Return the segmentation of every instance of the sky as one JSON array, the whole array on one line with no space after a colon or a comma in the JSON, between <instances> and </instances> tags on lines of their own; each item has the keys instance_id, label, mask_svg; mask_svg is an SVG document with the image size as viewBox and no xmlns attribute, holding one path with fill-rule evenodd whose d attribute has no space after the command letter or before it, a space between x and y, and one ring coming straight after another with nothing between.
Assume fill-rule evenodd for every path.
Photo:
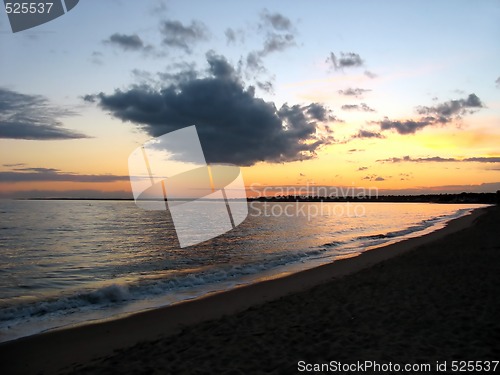
<instances>
[{"instance_id":1,"label":"sky","mask_svg":"<svg viewBox=\"0 0 500 375\"><path fill-rule=\"evenodd\" d=\"M240 166L245 184L254 193L257 187L304 186L337 186L374 188L385 194L410 194L463 192L493 192L500 189L500 12L500 1L276 1L167 1L81 0L76 7L56 20L13 34L5 11L0 11L0 197L60 197L131 198L128 155L150 139L195 124L208 163L230 163Z\"/></svg>"}]
</instances>

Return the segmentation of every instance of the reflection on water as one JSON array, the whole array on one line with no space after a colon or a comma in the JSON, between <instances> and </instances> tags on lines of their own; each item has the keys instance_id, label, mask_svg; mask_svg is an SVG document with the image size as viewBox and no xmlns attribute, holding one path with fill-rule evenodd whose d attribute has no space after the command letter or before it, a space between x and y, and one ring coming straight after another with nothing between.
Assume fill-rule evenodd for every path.
<instances>
[{"instance_id":1,"label":"reflection on water","mask_svg":"<svg viewBox=\"0 0 500 375\"><path fill-rule=\"evenodd\" d=\"M248 218L234 230L201 244L181 249L178 242L170 217L166 212L141 210L129 201L0 201L0 341L48 327L58 326L69 317L72 322L88 319L90 312L95 319L125 307L142 308L158 297L168 297L168 301L192 297L209 291L233 286L249 276L285 272L288 265L299 264L303 267L331 261L336 257L356 253L363 249L431 230L452 218L480 205L397 204L393 203L272 203L250 202Z\"/></svg>"}]
</instances>

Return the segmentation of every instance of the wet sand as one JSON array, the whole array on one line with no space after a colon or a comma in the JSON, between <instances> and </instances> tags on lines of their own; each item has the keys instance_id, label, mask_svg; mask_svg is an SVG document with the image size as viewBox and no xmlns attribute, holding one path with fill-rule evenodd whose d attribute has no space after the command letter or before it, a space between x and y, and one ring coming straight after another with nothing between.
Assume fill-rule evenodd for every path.
<instances>
[{"instance_id":1,"label":"wet sand","mask_svg":"<svg viewBox=\"0 0 500 375\"><path fill-rule=\"evenodd\" d=\"M263 282L189 302L137 314L121 319L36 335L0 345L0 369L2 373L149 373L242 373L297 373L299 360L305 363L349 362L373 360L383 363L431 363L455 360L500 360L500 225L500 208L492 207L453 221L444 229L427 235L366 252L361 255L278 279Z\"/></svg>"}]
</instances>

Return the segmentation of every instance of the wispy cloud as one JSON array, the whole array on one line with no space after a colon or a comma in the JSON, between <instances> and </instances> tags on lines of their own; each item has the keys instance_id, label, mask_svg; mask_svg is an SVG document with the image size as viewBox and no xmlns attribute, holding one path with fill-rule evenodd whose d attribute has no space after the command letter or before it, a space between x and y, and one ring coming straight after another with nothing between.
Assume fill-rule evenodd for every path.
<instances>
[{"instance_id":1,"label":"wispy cloud","mask_svg":"<svg viewBox=\"0 0 500 375\"><path fill-rule=\"evenodd\" d=\"M154 48L150 45L146 45L140 37L136 34L128 34L130 35L124 34L114 33L107 39L102 42L109 45L116 46L126 51L138 51L149 52Z\"/></svg>"},{"instance_id":2,"label":"wispy cloud","mask_svg":"<svg viewBox=\"0 0 500 375\"><path fill-rule=\"evenodd\" d=\"M460 158L444 158L439 156L427 157L420 157L416 158L409 156L405 156L403 157L395 157L384 159L377 160L377 162L388 162L392 163L411 162L421 163L432 162L467 162L490 163L500 163L500 157L473 157L458 159Z\"/></svg>"},{"instance_id":3,"label":"wispy cloud","mask_svg":"<svg viewBox=\"0 0 500 375\"><path fill-rule=\"evenodd\" d=\"M292 23L289 18L279 13L270 13L266 8L261 14L261 19L264 25L272 26L273 29L280 31L291 31L293 27Z\"/></svg>"},{"instance_id":4,"label":"wispy cloud","mask_svg":"<svg viewBox=\"0 0 500 375\"><path fill-rule=\"evenodd\" d=\"M10 171L4 171L0 172L0 183L33 182L75 182L96 183L100 183L120 181L124 181L129 180L129 176L121 175L112 175L108 174L104 175L94 175L63 172L58 169L50 168L31 168L28 167L24 168L16 168Z\"/></svg>"},{"instance_id":5,"label":"wispy cloud","mask_svg":"<svg viewBox=\"0 0 500 375\"><path fill-rule=\"evenodd\" d=\"M362 180L374 181L377 182L385 181L389 178L385 178L381 176L375 175L377 174L371 174L373 175L368 175L362 178Z\"/></svg>"},{"instance_id":6,"label":"wispy cloud","mask_svg":"<svg viewBox=\"0 0 500 375\"><path fill-rule=\"evenodd\" d=\"M67 117L76 115L76 113L68 109L55 106L51 104L47 98L39 95L32 95L22 94L8 89L0 88L0 138L36 140L56 140L88 138L86 135L63 127L59 119L63 117Z\"/></svg>"},{"instance_id":7,"label":"wispy cloud","mask_svg":"<svg viewBox=\"0 0 500 375\"><path fill-rule=\"evenodd\" d=\"M19 167L27 165L24 163L12 163L10 164L3 164L2 166L10 168L15 167Z\"/></svg>"},{"instance_id":8,"label":"wispy cloud","mask_svg":"<svg viewBox=\"0 0 500 375\"><path fill-rule=\"evenodd\" d=\"M417 113L421 115L425 115L428 120L435 122L445 123L449 122L453 119L457 119L466 114L470 114L476 109L485 107L478 96L473 93L464 99L452 100L433 106L421 106L417 107Z\"/></svg>"},{"instance_id":9,"label":"wispy cloud","mask_svg":"<svg viewBox=\"0 0 500 375\"><path fill-rule=\"evenodd\" d=\"M440 193L438 194L447 193L459 193L464 192L487 193L491 193L500 190L500 182L490 182L492 183L487 183L464 185L451 185L429 186L418 186L413 188L399 189L379 189L379 195L386 195L390 194L395 195L416 195L425 194Z\"/></svg>"},{"instance_id":10,"label":"wispy cloud","mask_svg":"<svg viewBox=\"0 0 500 375\"><path fill-rule=\"evenodd\" d=\"M258 26L258 31L264 35L263 46L259 49L248 52L244 60L246 64L247 76L264 73L267 72L262 59L271 54L284 51L292 47L296 46L296 41L295 37L296 33L295 27L290 19L280 13L271 13L265 9L260 15L260 20Z\"/></svg>"},{"instance_id":11,"label":"wispy cloud","mask_svg":"<svg viewBox=\"0 0 500 375\"><path fill-rule=\"evenodd\" d=\"M365 93L371 91L370 89L354 88L348 88L344 90L338 90L338 92L340 95L349 96L353 96L358 98L362 96Z\"/></svg>"},{"instance_id":12,"label":"wispy cloud","mask_svg":"<svg viewBox=\"0 0 500 375\"><path fill-rule=\"evenodd\" d=\"M386 137L380 133L367 130L363 129L361 129L351 138L361 138L359 139L368 138L377 138L382 139Z\"/></svg>"},{"instance_id":13,"label":"wispy cloud","mask_svg":"<svg viewBox=\"0 0 500 375\"><path fill-rule=\"evenodd\" d=\"M188 25L183 25L180 21L172 20L166 20L161 23L160 30L163 38L161 43L166 46L181 49L188 53L191 53L193 45L201 41L209 40L209 32L207 26L201 21L194 20Z\"/></svg>"},{"instance_id":14,"label":"wispy cloud","mask_svg":"<svg viewBox=\"0 0 500 375\"><path fill-rule=\"evenodd\" d=\"M359 54L351 52L341 52L339 57L332 52L330 52L329 56L326 58L326 62L335 70L341 70L347 68L352 68L359 67L363 66L364 62Z\"/></svg>"},{"instance_id":15,"label":"wispy cloud","mask_svg":"<svg viewBox=\"0 0 500 375\"><path fill-rule=\"evenodd\" d=\"M413 179L413 177L412 173L400 173L399 176L401 181L407 181Z\"/></svg>"},{"instance_id":16,"label":"wispy cloud","mask_svg":"<svg viewBox=\"0 0 500 375\"><path fill-rule=\"evenodd\" d=\"M359 105L357 104L350 104L342 105L341 109L343 110L350 111L356 111L371 112L375 112L375 110L367 105L366 103L360 103Z\"/></svg>"},{"instance_id":17,"label":"wispy cloud","mask_svg":"<svg viewBox=\"0 0 500 375\"><path fill-rule=\"evenodd\" d=\"M91 55L90 61L95 64L98 65L102 65L103 63L102 59L103 55L101 52L97 51L93 51Z\"/></svg>"},{"instance_id":18,"label":"wispy cloud","mask_svg":"<svg viewBox=\"0 0 500 375\"><path fill-rule=\"evenodd\" d=\"M416 111L421 117L416 120L391 120L385 116L384 120L372 122L380 126L381 130L395 130L400 134L413 134L417 131L429 126L442 125L461 120L462 116L473 113L479 109L485 108L478 96L473 93L464 99L452 100L433 106L420 106L416 107Z\"/></svg>"},{"instance_id":19,"label":"wispy cloud","mask_svg":"<svg viewBox=\"0 0 500 375\"><path fill-rule=\"evenodd\" d=\"M132 199L133 197L132 192L120 190L118 191L105 191L89 189L61 190L42 190L32 189L30 190L2 191L0 193L0 198L20 199L41 198L62 198L69 199L73 198L88 199Z\"/></svg>"},{"instance_id":20,"label":"wispy cloud","mask_svg":"<svg viewBox=\"0 0 500 375\"><path fill-rule=\"evenodd\" d=\"M224 33L226 38L226 43L229 45L233 45L239 43L243 43L245 39L245 34L243 30L239 29L227 28Z\"/></svg>"},{"instance_id":21,"label":"wispy cloud","mask_svg":"<svg viewBox=\"0 0 500 375\"><path fill-rule=\"evenodd\" d=\"M368 77L368 78L373 79L378 77L378 75L368 70L365 70L364 74Z\"/></svg>"},{"instance_id":22,"label":"wispy cloud","mask_svg":"<svg viewBox=\"0 0 500 375\"><path fill-rule=\"evenodd\" d=\"M432 122L428 120L417 120L419 121L411 120L390 120L386 117L383 121L375 122L380 125L380 130L388 130L393 129L397 131L398 133L403 135L408 134L413 134L417 131L426 127L432 124Z\"/></svg>"}]
</instances>

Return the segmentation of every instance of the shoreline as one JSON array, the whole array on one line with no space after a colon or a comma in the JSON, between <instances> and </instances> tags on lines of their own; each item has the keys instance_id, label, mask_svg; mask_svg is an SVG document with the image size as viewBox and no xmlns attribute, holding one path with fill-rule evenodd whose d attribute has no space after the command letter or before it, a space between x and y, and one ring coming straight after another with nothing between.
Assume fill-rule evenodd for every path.
<instances>
[{"instance_id":1,"label":"shoreline","mask_svg":"<svg viewBox=\"0 0 500 375\"><path fill-rule=\"evenodd\" d=\"M393 244L366 251L359 255L282 277L239 287L227 291L214 293L203 297L156 309L141 312L117 319L56 330L30 336L0 344L0 361L8 373L37 373L45 371L52 373L74 364L81 364L103 356L110 355L113 351L129 347L139 342L149 341L173 335L187 327L211 320L238 313L252 307L259 306L270 301L275 301L287 295L302 292L318 285L333 281L371 267L376 264L405 253L471 226L478 217L492 208L488 207L474 210L471 214L452 220L443 228L419 237L412 238Z\"/></svg>"},{"instance_id":2,"label":"shoreline","mask_svg":"<svg viewBox=\"0 0 500 375\"><path fill-rule=\"evenodd\" d=\"M236 201L244 201L251 202L255 201L270 202L280 202L284 203L293 201L302 202L347 203L347 202L368 203L427 203L450 204L498 204L500 197L499 192L478 192L458 193L454 192L442 193L437 193L394 195L392 194L376 195L376 199L369 196L359 196L355 194L349 194L349 186L345 191L341 188L342 194L336 194L332 196L323 196L313 197L306 194L302 196L292 195L287 195L279 197L273 196L258 196L243 198L232 198ZM13 197L0 197L0 200L55 201L135 201L134 197L110 198L72 197ZM293 189L301 189L301 186ZM184 200L182 198L173 200Z\"/></svg>"}]
</instances>

